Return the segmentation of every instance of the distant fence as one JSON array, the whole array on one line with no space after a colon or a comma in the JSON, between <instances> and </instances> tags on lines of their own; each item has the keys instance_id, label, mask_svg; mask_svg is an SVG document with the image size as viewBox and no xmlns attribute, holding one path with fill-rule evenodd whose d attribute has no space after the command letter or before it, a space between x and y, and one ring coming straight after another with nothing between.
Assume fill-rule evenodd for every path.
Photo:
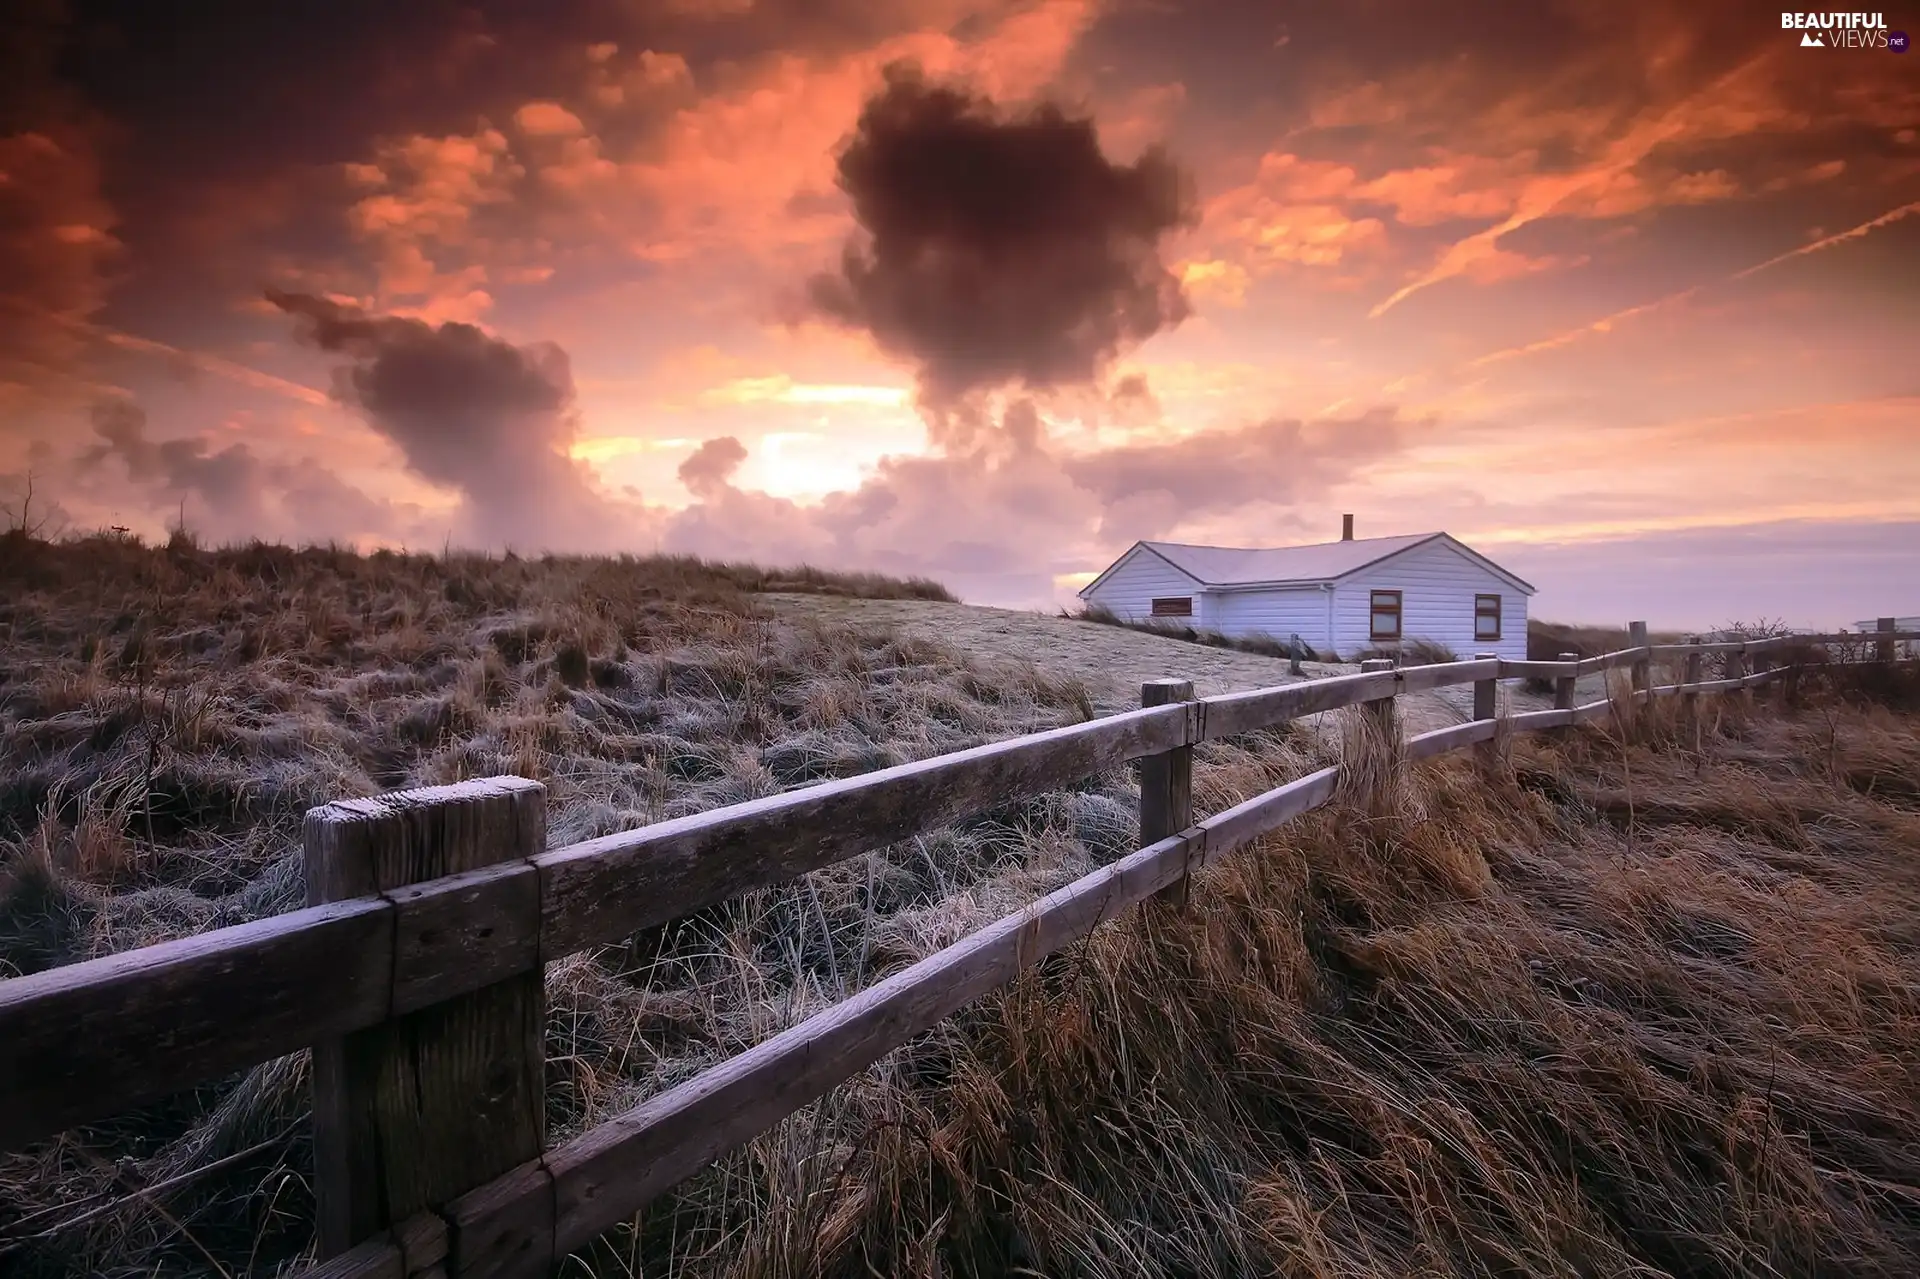
<instances>
[{"instance_id":1,"label":"distant fence","mask_svg":"<svg viewBox=\"0 0 1920 1279\"><path fill-rule=\"evenodd\" d=\"M1473 720L1405 740L1413 760L1495 740L1496 732L1570 728L1668 696L1753 690L1801 668L1769 659L1840 644L1843 656L1890 662L1920 631L1896 631L1888 618L1875 633L1648 646L1644 623L1630 629L1634 647L1585 660L1513 661L1491 657L1399 669L1380 659L1355 674L1197 700L1188 681L1152 681L1134 711L793 791L547 851L543 786L511 776L327 804L305 817L306 910L0 982L0 1148L14 1147L302 1048L312 1047L313 1129L321 1277L539 1275L679 1182L1127 907L1158 895L1182 896L1191 872L1334 798L1340 770L1330 766L1196 822L1190 805L1193 746L1357 704L1390 726L1397 694L1473 684ZM1138 759L1143 847L560 1146L544 1146L543 965L1014 800L1047 792ZM1555 708L1496 719L1496 681L1519 676L1554 681ZM1573 705L1578 676L1624 668L1632 672L1629 696ZM1652 687L1653 661L1679 664L1681 682ZM1703 682L1703 661L1721 654L1725 677Z\"/></svg>"}]
</instances>

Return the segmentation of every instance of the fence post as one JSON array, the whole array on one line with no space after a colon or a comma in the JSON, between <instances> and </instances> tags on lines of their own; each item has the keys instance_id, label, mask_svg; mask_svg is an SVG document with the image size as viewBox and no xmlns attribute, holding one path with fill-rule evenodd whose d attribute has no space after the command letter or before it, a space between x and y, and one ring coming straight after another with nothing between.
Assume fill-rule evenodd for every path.
<instances>
[{"instance_id":1,"label":"fence post","mask_svg":"<svg viewBox=\"0 0 1920 1279\"><path fill-rule=\"evenodd\" d=\"M1643 700L1651 686L1650 672L1651 664L1650 658L1643 656L1632 663L1630 667L1633 694L1632 703L1636 708L1643 704ZM1648 645L1648 627L1645 621L1634 621L1629 623L1629 647L1640 648Z\"/></svg>"},{"instance_id":2,"label":"fence post","mask_svg":"<svg viewBox=\"0 0 1920 1279\"><path fill-rule=\"evenodd\" d=\"M1362 710L1372 718L1388 740L1392 741L1395 730L1395 701L1392 694L1363 703ZM1360 664L1360 672L1370 673L1391 670L1396 666L1392 659L1383 658L1364 659Z\"/></svg>"},{"instance_id":3,"label":"fence post","mask_svg":"<svg viewBox=\"0 0 1920 1279\"><path fill-rule=\"evenodd\" d=\"M1572 674L1556 677L1554 683L1554 708L1558 710L1571 710L1574 706L1577 676ZM1561 652L1556 659L1561 662L1577 662L1580 656L1574 652ZM1570 733L1572 729L1571 725L1560 731L1564 734Z\"/></svg>"},{"instance_id":4,"label":"fence post","mask_svg":"<svg viewBox=\"0 0 1920 1279\"><path fill-rule=\"evenodd\" d=\"M1491 721L1497 718L1497 676L1474 681L1473 687L1473 714L1476 721ZM1477 744L1476 753L1482 764L1492 764L1497 756L1497 745L1490 739ZM1475 654L1475 660L1499 659L1498 652L1480 652Z\"/></svg>"},{"instance_id":5,"label":"fence post","mask_svg":"<svg viewBox=\"0 0 1920 1279\"><path fill-rule=\"evenodd\" d=\"M1876 620L1877 632L1884 633L1886 637L1879 639L1877 646L1877 656L1880 661L1890 663L1895 660L1896 650L1895 640L1890 635L1897 630L1897 619L1893 617L1883 617Z\"/></svg>"},{"instance_id":6,"label":"fence post","mask_svg":"<svg viewBox=\"0 0 1920 1279\"><path fill-rule=\"evenodd\" d=\"M544 989L538 959L527 970L477 990L407 1012L313 1048L313 1144L320 1257L327 1258L539 1156L544 1148ZM308 811L303 829L308 904L389 893L407 885L528 858L545 850L545 787L517 776L495 778L332 803ZM416 938L399 937L448 963L467 961L499 931L502 919L491 917ZM524 920L513 920L537 942L539 899L529 866Z\"/></svg>"},{"instance_id":7,"label":"fence post","mask_svg":"<svg viewBox=\"0 0 1920 1279\"><path fill-rule=\"evenodd\" d=\"M1744 678L1748 672L1748 660L1743 640L1741 647L1728 654L1725 675L1729 679ZM1745 707L1752 703L1752 689L1741 688L1733 691L1739 703Z\"/></svg>"},{"instance_id":8,"label":"fence post","mask_svg":"<svg viewBox=\"0 0 1920 1279\"><path fill-rule=\"evenodd\" d=\"M1686 655L1682 683L1689 686L1698 685L1702 680L1704 654L1696 647L1703 641L1699 635L1691 635L1686 639L1691 651ZM1698 714L1699 693L1690 687L1683 695L1687 718L1692 721Z\"/></svg>"},{"instance_id":9,"label":"fence post","mask_svg":"<svg viewBox=\"0 0 1920 1279\"><path fill-rule=\"evenodd\" d=\"M1193 747L1188 745L1140 758L1140 837L1142 846L1150 845L1193 825L1191 794ZM1189 680L1161 679L1142 683L1141 706L1150 707L1195 701L1194 684ZM1189 878L1184 875L1155 896L1154 900L1183 905L1188 900Z\"/></svg>"}]
</instances>

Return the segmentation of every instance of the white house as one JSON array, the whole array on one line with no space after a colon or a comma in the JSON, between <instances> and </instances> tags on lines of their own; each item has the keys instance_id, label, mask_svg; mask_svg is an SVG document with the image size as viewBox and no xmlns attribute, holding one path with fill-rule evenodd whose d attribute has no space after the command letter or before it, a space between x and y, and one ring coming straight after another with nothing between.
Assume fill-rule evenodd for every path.
<instances>
[{"instance_id":1,"label":"white house","mask_svg":"<svg viewBox=\"0 0 1920 1279\"><path fill-rule=\"evenodd\" d=\"M1126 621L1161 619L1236 637L1264 635L1283 641L1296 633L1312 649L1348 658L1365 649L1389 650L1421 639L1444 645L1463 658L1483 651L1518 660L1527 657L1527 600L1536 588L1444 532L1355 540L1349 515L1340 541L1278 548L1232 548L1143 541L1136 544L1078 593L1088 606L1105 608Z\"/></svg>"}]
</instances>

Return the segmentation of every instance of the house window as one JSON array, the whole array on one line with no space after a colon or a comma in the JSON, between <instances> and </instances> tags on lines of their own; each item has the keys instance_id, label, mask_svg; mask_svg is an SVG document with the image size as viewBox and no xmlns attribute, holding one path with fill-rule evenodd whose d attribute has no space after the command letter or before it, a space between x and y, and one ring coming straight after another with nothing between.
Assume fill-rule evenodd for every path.
<instances>
[{"instance_id":1,"label":"house window","mask_svg":"<svg viewBox=\"0 0 1920 1279\"><path fill-rule=\"evenodd\" d=\"M1154 598L1151 602L1151 615L1156 617L1191 616L1193 612L1193 598L1189 597Z\"/></svg>"},{"instance_id":2,"label":"house window","mask_svg":"<svg viewBox=\"0 0 1920 1279\"><path fill-rule=\"evenodd\" d=\"M1370 639L1377 641L1401 639L1402 630L1402 593L1397 590L1376 590L1371 592L1370 609Z\"/></svg>"},{"instance_id":3,"label":"house window","mask_svg":"<svg viewBox=\"0 0 1920 1279\"><path fill-rule=\"evenodd\" d=\"M1474 635L1476 640L1495 641L1501 639L1502 621L1502 597L1497 594L1476 594L1475 601Z\"/></svg>"}]
</instances>

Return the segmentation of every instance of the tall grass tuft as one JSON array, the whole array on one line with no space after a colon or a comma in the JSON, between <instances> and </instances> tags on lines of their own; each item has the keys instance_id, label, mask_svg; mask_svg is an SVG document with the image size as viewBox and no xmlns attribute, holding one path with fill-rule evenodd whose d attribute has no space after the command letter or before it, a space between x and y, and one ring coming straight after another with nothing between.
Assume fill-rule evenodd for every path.
<instances>
[{"instance_id":1,"label":"tall grass tuft","mask_svg":"<svg viewBox=\"0 0 1920 1279\"><path fill-rule=\"evenodd\" d=\"M1278 658L1287 658L1293 655L1292 637L1276 637L1263 632L1231 637L1217 630L1197 628L1169 618L1124 619L1103 605L1087 605L1077 611L1061 610L1061 617L1097 624L1120 627L1191 643ZM1317 651L1303 642L1299 650L1302 660L1326 663L1338 661L1334 655Z\"/></svg>"}]
</instances>

